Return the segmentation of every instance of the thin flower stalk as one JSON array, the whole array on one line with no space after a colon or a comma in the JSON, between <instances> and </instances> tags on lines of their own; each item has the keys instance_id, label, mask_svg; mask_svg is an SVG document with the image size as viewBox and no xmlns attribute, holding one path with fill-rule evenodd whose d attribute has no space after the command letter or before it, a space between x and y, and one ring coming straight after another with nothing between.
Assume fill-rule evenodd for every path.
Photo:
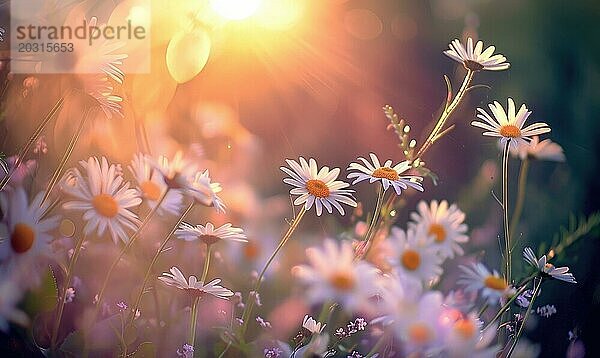
<instances>
[{"instance_id":1,"label":"thin flower stalk","mask_svg":"<svg viewBox=\"0 0 600 358\"><path fill-rule=\"evenodd\" d=\"M139 237L141 233L153 217L164 200L167 194L170 189L167 188L161 196L157 202L157 206L153 207L139 227L129 239L128 243L124 246L117 257L112 263L107 273L97 297L96 313L101 306L105 290L114 270L124 256L127 252L133 245ZM94 321L96 316L94 315Z\"/></svg>"},{"instance_id":2,"label":"thin flower stalk","mask_svg":"<svg viewBox=\"0 0 600 358\"><path fill-rule=\"evenodd\" d=\"M448 105L451 94L449 90L448 100L444 109L431 133L423 144L419 149L415 157L416 159L421 158L424 154L435 141L438 140L446 122L462 100L470 87L475 71L467 69L467 72L460 88L456 95Z\"/></svg>"},{"instance_id":3,"label":"thin flower stalk","mask_svg":"<svg viewBox=\"0 0 600 358\"><path fill-rule=\"evenodd\" d=\"M49 182L46 189L45 194L41 202L43 205L50 195L55 186L58 182L67 163L83 131L85 124L90 116L90 113L92 113L92 109L87 109L84 114L80 122L76 132L75 132L68 145L59 164L55 170L52 177Z\"/></svg>"},{"instance_id":4,"label":"thin flower stalk","mask_svg":"<svg viewBox=\"0 0 600 358\"><path fill-rule=\"evenodd\" d=\"M376 205L371 222L367 231L365 235L365 244L366 249L364 253L363 258L368 256L371 250L373 245L372 240L376 232L375 228L379 219L382 207L384 192L381 184L377 190L377 198Z\"/></svg>"},{"instance_id":5,"label":"thin flower stalk","mask_svg":"<svg viewBox=\"0 0 600 358\"><path fill-rule=\"evenodd\" d=\"M244 336L247 329L249 319L253 309L255 301L252 297L252 294L258 293L265 273L279 252L290 238L298 226L303 217L306 212L306 207L303 205L300 211L295 218L287 231L272 254L271 255L262 269L253 288L249 293L246 306L243 312L242 318L243 322L240 333L240 337L243 342Z\"/></svg>"},{"instance_id":6,"label":"thin flower stalk","mask_svg":"<svg viewBox=\"0 0 600 358\"><path fill-rule=\"evenodd\" d=\"M131 312L129 321L127 325L127 328L131 327L135 318L135 314L137 311L141 302L141 299L146 289L152 270L158 259L158 258L163 251L170 238L179 227L183 221L185 217L192 209L194 207L195 201L192 202L183 212L176 223L172 228L170 232L166 235L158 249L155 253L146 271L144 278L142 282L142 286L137 296ZM158 207L159 205L155 206Z\"/></svg>"},{"instance_id":7,"label":"thin flower stalk","mask_svg":"<svg viewBox=\"0 0 600 358\"><path fill-rule=\"evenodd\" d=\"M529 317L535 301L538 295L543 279L540 277L538 280L537 284L534 284L535 287L533 293L530 304L529 305L523 318L523 320L516 335L513 340L509 350L506 357L510 357L515 349L520 338L523 332L526 322Z\"/></svg>"},{"instance_id":8,"label":"thin flower stalk","mask_svg":"<svg viewBox=\"0 0 600 358\"><path fill-rule=\"evenodd\" d=\"M504 256L504 277L509 285L511 282L511 257L510 234L508 214L508 168L509 154L510 138L504 146L502 164L502 203L503 217L505 249Z\"/></svg>"},{"instance_id":9,"label":"thin flower stalk","mask_svg":"<svg viewBox=\"0 0 600 358\"><path fill-rule=\"evenodd\" d=\"M53 351L56 347L58 336L59 331L66 301L66 293L68 288L70 287L73 275L73 270L74 266L78 259L82 247L85 240L86 236L82 234L77 242L72 256L67 269L67 274L62 292L59 296L58 308L56 316L52 333L51 342L51 348Z\"/></svg>"},{"instance_id":10,"label":"thin flower stalk","mask_svg":"<svg viewBox=\"0 0 600 358\"><path fill-rule=\"evenodd\" d=\"M524 292L525 292L528 286L529 280L523 284L523 285L506 303L502 306L492 320L491 319L483 329L483 331L487 330L490 327L508 310L513 302Z\"/></svg>"},{"instance_id":11,"label":"thin flower stalk","mask_svg":"<svg viewBox=\"0 0 600 358\"><path fill-rule=\"evenodd\" d=\"M190 324L189 337L188 341L191 346L195 348L195 338L197 319L198 308L198 304L200 299L200 295L194 298L191 313ZM203 274L202 272L201 282L205 283L208 275L209 267L211 258L212 250L212 244L207 245L207 249L206 256L203 268Z\"/></svg>"},{"instance_id":12,"label":"thin flower stalk","mask_svg":"<svg viewBox=\"0 0 600 358\"><path fill-rule=\"evenodd\" d=\"M510 237L514 237L519 223L523 208L525 196L527 179L529 166L529 160L530 159L526 158L522 160L519 173L518 184L518 189L516 202L512 217L510 223L511 232L510 233Z\"/></svg>"},{"instance_id":13,"label":"thin flower stalk","mask_svg":"<svg viewBox=\"0 0 600 358\"><path fill-rule=\"evenodd\" d=\"M17 170L22 162L33 146L37 141L42 132L53 117L59 112L63 105L65 97L61 97L40 123L27 142L21 149L17 154L14 166L5 176L0 182L0 191L2 191L10 180L13 175Z\"/></svg>"}]
</instances>

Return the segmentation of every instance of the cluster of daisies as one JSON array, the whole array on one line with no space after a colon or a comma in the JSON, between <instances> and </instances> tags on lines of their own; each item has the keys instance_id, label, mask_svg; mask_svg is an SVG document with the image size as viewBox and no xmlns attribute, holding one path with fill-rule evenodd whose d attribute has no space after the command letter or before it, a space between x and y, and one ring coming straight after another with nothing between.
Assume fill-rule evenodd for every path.
<instances>
[{"instance_id":1,"label":"cluster of daisies","mask_svg":"<svg viewBox=\"0 0 600 358\"><path fill-rule=\"evenodd\" d=\"M172 160L162 156L156 159L141 154L135 155L128 168L135 184L126 181L121 165L112 164L104 157L92 157L79 163L79 167L68 169L60 183L61 192L57 200L43 202L44 192L40 192L30 202L24 186L11 184L0 195L0 204L3 215L0 226L0 288L3 294L0 303L0 329L8 330L8 321L27 325L27 318L18 308L18 303L28 289L36 287L47 270L47 265L60 260L64 248L57 232L62 217L53 213L59 206L72 215L65 216L67 222L80 221L81 232L75 234L79 237L109 237L115 244L127 249L139 232L142 221L137 213L144 205L148 211L166 219L182 215L186 204L213 207L220 212L224 212L225 206L218 193L222 190L220 184L212 182L208 171L200 171L191 163L183 159L182 153L177 153ZM216 228L212 223L194 225L183 222L174 234L177 238L187 241L198 240L211 245L223 240L245 241L243 230L228 223ZM178 268L174 267L160 278L164 283L198 295L210 294L220 298L226 298L233 295L232 291L218 285L221 279L214 279L208 283L197 280L195 276L185 279ZM65 292L70 292L68 302L73 301L74 291L70 286Z\"/></svg>"},{"instance_id":2,"label":"cluster of daisies","mask_svg":"<svg viewBox=\"0 0 600 358\"><path fill-rule=\"evenodd\" d=\"M340 168L319 167L313 158L288 159L281 169L287 176L282 182L292 186L293 206L301 206L301 211L258 277L256 286L248 295L259 305L259 287L264 274L285 242L291 238L302 217L314 207L317 216L336 212L344 216L348 207L358 207L352 186L366 182L376 185L378 202L367 231L359 240L325 239L321 245L306 249L307 263L293 267L292 273L304 290L304 298L308 303L337 306L348 313L368 317L370 327L378 327L378 339L393 341L393 354L456 357L493 357L502 349L496 340L500 313L510 311L512 302L529 302L528 314L543 281L551 279L577 283L568 268L551 265L546 254L538 258L530 247L524 247L523 258L533 272L517 282L480 262L460 266L460 276L453 291L444 293L438 289L446 261L465 254L465 245L469 240L465 213L446 200L420 201L405 227L391 226L381 217L381 201L391 203L407 190L424 192L423 179L413 161L382 161L371 152L367 158L361 157L347 167L349 183L339 179ZM61 207L80 228L79 237L108 237L123 250L113 264L113 269L153 216L175 222L172 233L177 239L205 246L204 271L199 279L197 275L186 276L176 265L158 277L161 282L184 292L194 298L189 339L176 354L193 357L198 299L209 295L220 299L241 298L241 294L222 286L220 278L208 279L211 249L222 241L247 242L245 231L228 223L218 227L209 222L201 224L184 222L185 217L194 205L211 207L222 213L226 207L220 197L221 186L211 180L209 172L200 170L178 153L172 158L135 154L125 173L120 165L111 163L104 157L91 157L65 173L60 183L60 195L52 201L41 191L30 200L24 187L13 180L0 195L0 329L7 330L9 321L26 326L29 317L17 307L25 292L39 284L48 264L62 255L56 237L61 217L53 212ZM490 112L478 107L473 126L483 129L483 135L499 138L499 147L522 160L534 159L564 161L560 145L538 137L551 131L546 123L524 124L532 112L523 104L518 109L509 97L507 110L498 101L489 105ZM331 326L306 315L302 323L303 333L295 346L265 348L264 356L276 357L285 353L297 356L332 356L346 334L331 334L325 329ZM453 41L445 54L463 64L469 75L482 70L505 70L510 66L505 57L469 38L465 47L459 40ZM264 327L271 326L259 316L252 317L253 304L247 304L241 317L231 317L241 327L225 333L227 348L244 341L247 322L256 321ZM498 314L484 325L478 304L496 309ZM63 303L76 301L76 290L65 286ZM349 332L364 331L368 321L356 318ZM169 239L169 234L159 248L148 269L148 273ZM348 357L361 356L359 352L351 350ZM139 314L139 298L132 311ZM379 353L375 343L369 356ZM94 304L102 299L103 287ZM139 297L148 282L144 279ZM535 288L532 295L529 289L532 283ZM538 309L546 315L549 309Z\"/></svg>"}]
</instances>

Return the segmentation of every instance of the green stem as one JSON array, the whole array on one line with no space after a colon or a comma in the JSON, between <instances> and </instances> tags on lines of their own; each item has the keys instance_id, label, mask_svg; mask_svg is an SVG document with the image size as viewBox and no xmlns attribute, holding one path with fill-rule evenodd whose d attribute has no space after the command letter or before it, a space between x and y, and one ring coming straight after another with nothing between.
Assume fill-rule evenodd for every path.
<instances>
[{"instance_id":1,"label":"green stem","mask_svg":"<svg viewBox=\"0 0 600 358\"><path fill-rule=\"evenodd\" d=\"M525 196L527 179L528 174L529 162L527 157L522 160L519 173L518 186L517 199L511 220L510 225L511 228L510 237L514 237L519 223L523 208Z\"/></svg>"},{"instance_id":2,"label":"green stem","mask_svg":"<svg viewBox=\"0 0 600 358\"><path fill-rule=\"evenodd\" d=\"M185 217L192 209L194 207L195 201L193 201L184 211L181 215L176 223L171 230L165 237L158 249L155 253L146 271L142 284L141 288L137 296L131 312L129 321L126 327L132 326L135 318L135 314L137 311L141 302L141 299L143 295L149 280L152 270L158 259L158 258L163 251L170 238L179 227Z\"/></svg>"},{"instance_id":3,"label":"green stem","mask_svg":"<svg viewBox=\"0 0 600 358\"><path fill-rule=\"evenodd\" d=\"M243 342L245 333L247 329L250 316L252 312L255 300L252 296L253 293L258 294L264 275L272 262L283 247L290 238L298 226L306 211L305 205L304 207L303 205L300 211L281 240L274 252L271 255L261 271L253 288L248 294L247 303L242 315L243 323L240 332L240 338Z\"/></svg>"},{"instance_id":4,"label":"green stem","mask_svg":"<svg viewBox=\"0 0 600 358\"><path fill-rule=\"evenodd\" d=\"M40 205L44 204L50 195L53 189L58 182L67 163L80 137L83 132L84 126L91 112L91 109L87 109L84 114L74 135L71 139L60 161L58 166L54 172L52 177L49 182Z\"/></svg>"},{"instance_id":5,"label":"green stem","mask_svg":"<svg viewBox=\"0 0 600 358\"><path fill-rule=\"evenodd\" d=\"M51 347L53 351L56 347L59 330L61 323L62 317L64 310L66 294L67 290L70 286L73 275L73 269L76 262L79 256L83 243L85 239L85 235L81 235L79 240L77 241L75 249L68 266L67 271L67 275L62 292L59 298L58 308L57 315L55 320L54 325L51 341Z\"/></svg>"},{"instance_id":6,"label":"green stem","mask_svg":"<svg viewBox=\"0 0 600 358\"><path fill-rule=\"evenodd\" d=\"M487 330L490 327L508 310L513 302L527 289L529 281L526 281L523 285L511 298L507 303L502 306L492 320L491 319L484 328L483 331Z\"/></svg>"},{"instance_id":7,"label":"green stem","mask_svg":"<svg viewBox=\"0 0 600 358\"><path fill-rule=\"evenodd\" d=\"M462 100L467 91L472 80L475 72L467 69L467 73L459 90L454 98L450 104L446 106L432 131L424 143L420 148L414 158L421 158L431 145L436 141L446 122Z\"/></svg>"},{"instance_id":8,"label":"green stem","mask_svg":"<svg viewBox=\"0 0 600 358\"><path fill-rule=\"evenodd\" d=\"M87 334L88 334L98 315L103 299L104 294L114 270L128 251L140 236L141 232L143 231L160 207L167 195L170 189L168 187L161 195L156 204L146 216L136 231L130 237L127 244L122 248L117 257L112 263L104 279L99 292L97 296L96 303L89 325L85 331L84 338L84 356L87 356Z\"/></svg>"},{"instance_id":9,"label":"green stem","mask_svg":"<svg viewBox=\"0 0 600 358\"><path fill-rule=\"evenodd\" d=\"M198 311L197 307L201 296L197 296L194 300L192 307L191 314L190 322L189 339L190 345L195 349L195 338L197 319L197 315ZM207 251L203 269L201 280L202 284L205 284L208 275L212 248L213 244L207 244Z\"/></svg>"},{"instance_id":10,"label":"green stem","mask_svg":"<svg viewBox=\"0 0 600 358\"><path fill-rule=\"evenodd\" d=\"M543 279L540 277L538 282L534 289L533 295L522 322L516 336L515 337L506 356L508 358L511 356L524 330L525 325L528 318L531 312L534 303L539 293L539 290L541 286Z\"/></svg>"},{"instance_id":11,"label":"green stem","mask_svg":"<svg viewBox=\"0 0 600 358\"><path fill-rule=\"evenodd\" d=\"M13 167L4 177L0 182L0 191L2 191L10 180L32 147L37 141L42 132L50 121L58 111L62 108L64 101L65 97L61 97L40 123L31 136L28 141L21 149L18 153Z\"/></svg>"},{"instance_id":12,"label":"green stem","mask_svg":"<svg viewBox=\"0 0 600 358\"><path fill-rule=\"evenodd\" d=\"M510 139L508 139L504 147L502 165L502 201L503 219L505 240L504 265L504 276L508 284L511 284L511 258L510 235L508 212L508 169L509 153Z\"/></svg>"},{"instance_id":13,"label":"green stem","mask_svg":"<svg viewBox=\"0 0 600 358\"><path fill-rule=\"evenodd\" d=\"M376 232L375 228L380 215L383 199L384 194L383 185L379 185L377 191L377 198L376 205L370 225L365 236L365 251L361 258L366 258L370 252L373 246L372 241L374 236Z\"/></svg>"}]
</instances>

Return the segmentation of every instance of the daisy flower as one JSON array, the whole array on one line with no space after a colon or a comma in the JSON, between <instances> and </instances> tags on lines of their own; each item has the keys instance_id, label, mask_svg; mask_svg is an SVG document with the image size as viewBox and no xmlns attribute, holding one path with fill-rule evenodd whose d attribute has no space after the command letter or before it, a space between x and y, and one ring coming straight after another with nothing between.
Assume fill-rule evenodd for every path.
<instances>
[{"instance_id":1,"label":"daisy flower","mask_svg":"<svg viewBox=\"0 0 600 358\"><path fill-rule=\"evenodd\" d=\"M91 157L86 161L79 161L85 172L84 176L76 167L67 173L62 187L65 192L75 199L62 204L64 209L83 211L83 219L86 223L84 233L89 236L95 229L99 236L103 235L107 228L115 244L119 239L126 243L129 237L125 230L136 230L140 223L138 217L129 209L139 205L143 199L138 197L136 189L129 189L129 183L123 183L123 177L117 173L117 167L113 164L109 164L106 158L102 157L101 162L95 157Z\"/></svg>"},{"instance_id":2,"label":"daisy flower","mask_svg":"<svg viewBox=\"0 0 600 358\"><path fill-rule=\"evenodd\" d=\"M162 176L164 181L169 188L174 189L182 189L186 194L191 196L196 202L206 206L214 206L218 212L225 212L225 206L221 199L217 195L222 189L219 183L212 183L207 169L203 172L199 172L196 166L190 163L183 158L183 154L179 150L171 160L164 156L160 156L157 161L151 160L150 163Z\"/></svg>"},{"instance_id":3,"label":"daisy flower","mask_svg":"<svg viewBox=\"0 0 600 358\"><path fill-rule=\"evenodd\" d=\"M134 177L138 185L138 195L145 200L147 204L151 209L155 208L161 196L168 188L164 181L162 176L152 167L148 161L148 157L142 154L136 154L129 167L130 171ZM180 190L173 189L168 191L160 206L157 211L160 216L166 212L177 216L181 208L182 200L182 196Z\"/></svg>"},{"instance_id":4,"label":"daisy flower","mask_svg":"<svg viewBox=\"0 0 600 358\"><path fill-rule=\"evenodd\" d=\"M417 176L407 175L401 176L401 174L407 171L412 167L409 161L404 161L392 166L393 161L387 160L382 166L376 154L370 153L371 162L362 157L357 158L365 165L358 163L351 163L347 170L356 170L356 172L350 173L347 177L348 179L355 178L352 185L368 179L370 183L380 180L385 192L392 185L397 195L400 195L402 190L406 190L409 186L421 192L424 190L421 183L424 178Z\"/></svg>"},{"instance_id":5,"label":"daisy flower","mask_svg":"<svg viewBox=\"0 0 600 358\"><path fill-rule=\"evenodd\" d=\"M472 265L468 266L461 265L459 266L463 273L457 283L465 287L465 292L476 292L480 291L483 298L487 300L488 304L493 305L499 304L501 299L515 292L507 283L505 279L500 276L497 271L490 272L482 263L473 263Z\"/></svg>"},{"instance_id":6,"label":"daisy flower","mask_svg":"<svg viewBox=\"0 0 600 358\"><path fill-rule=\"evenodd\" d=\"M286 162L291 168L281 167L279 168L291 177L285 178L283 182L294 187L289 193L293 195L300 195L294 200L294 205L304 204L305 209L310 210L314 203L316 210L317 216L320 216L324 206L329 213L332 213L332 207L335 207L341 215L345 214L344 210L340 204L341 203L354 207L358 206L352 195L354 191L345 188L350 187L348 183L336 180L340 172L340 168L335 168L331 170L326 166L318 169L316 161L311 157L308 163L303 157L299 157L299 163L294 160L287 159Z\"/></svg>"},{"instance_id":7,"label":"daisy flower","mask_svg":"<svg viewBox=\"0 0 600 358\"><path fill-rule=\"evenodd\" d=\"M511 151L511 154L518 156L522 160L528 158L532 158L538 160L543 160L561 162L565 162L565 156L563 152L563 148L558 144L548 139L540 141L538 136L533 136L530 143L523 143Z\"/></svg>"},{"instance_id":8,"label":"daisy flower","mask_svg":"<svg viewBox=\"0 0 600 358\"><path fill-rule=\"evenodd\" d=\"M474 48L473 43L473 39L469 37L467 40L467 44L466 49L458 39L453 40L449 45L449 50L444 51L444 54L463 65L468 70L474 71L487 70L496 71L508 69L511 65L506 61L506 57L500 54L493 55L495 48L494 46L490 46L483 50L483 41L478 41Z\"/></svg>"},{"instance_id":9,"label":"daisy flower","mask_svg":"<svg viewBox=\"0 0 600 358\"><path fill-rule=\"evenodd\" d=\"M218 212L225 213L226 206L222 200L217 194L223 190L220 184L215 182L211 182L208 169L202 172L196 172L190 181L190 188L189 193L196 201L202 205L215 208Z\"/></svg>"},{"instance_id":10,"label":"daisy flower","mask_svg":"<svg viewBox=\"0 0 600 358\"><path fill-rule=\"evenodd\" d=\"M488 105L494 117L490 116L483 108L477 108L478 113L476 117L483 121L472 121L471 125L484 129L483 136L499 137L503 146L509 141L512 150L516 150L520 145L526 144L532 140L531 136L547 133L552 131L546 123L540 122L535 123L523 128L525 122L532 112L527 109L526 104L522 104L517 113L515 104L512 98L508 98L508 112L506 112L502 105L496 101L492 104Z\"/></svg>"},{"instance_id":11,"label":"daisy flower","mask_svg":"<svg viewBox=\"0 0 600 358\"><path fill-rule=\"evenodd\" d=\"M424 233L419 233L416 228L409 228L406 232L400 228L394 227L391 230L391 236L385 242L388 249L386 255L388 261L394 267L399 277L403 278L408 277L423 282L429 282L439 277L442 272L440 265L442 261L441 257L437 253L436 249L424 243L423 239L427 237Z\"/></svg>"},{"instance_id":12,"label":"daisy flower","mask_svg":"<svg viewBox=\"0 0 600 358\"><path fill-rule=\"evenodd\" d=\"M428 235L433 237L432 246L437 249L442 258L453 258L455 254L462 255L464 251L460 245L468 242L467 230L467 226L464 222L466 215L454 204L450 205L446 200L440 202L433 200L429 205L424 201L420 201L417 206L417 212L412 212L410 216L412 220L408 227L419 227Z\"/></svg>"},{"instance_id":13,"label":"daisy flower","mask_svg":"<svg viewBox=\"0 0 600 358\"><path fill-rule=\"evenodd\" d=\"M439 323L439 319L442 309L443 297L439 291L431 291L424 293L415 303L404 302L400 311L398 311L393 323L396 333L403 342L403 352L406 357L415 352L421 352L426 356L432 356L439 352L442 347L443 332Z\"/></svg>"},{"instance_id":14,"label":"daisy flower","mask_svg":"<svg viewBox=\"0 0 600 358\"><path fill-rule=\"evenodd\" d=\"M353 249L350 241L337 242L331 239L326 239L323 244L323 248L310 248L305 251L310 265L294 266L293 273L307 287L306 296L311 303L321 303L331 300L338 302L347 310L354 311L367 307L369 298L377 293L376 283L379 271L374 267L362 261L355 262Z\"/></svg>"},{"instance_id":15,"label":"daisy flower","mask_svg":"<svg viewBox=\"0 0 600 358\"><path fill-rule=\"evenodd\" d=\"M158 160L149 159L150 165L159 172L167 186L172 189L183 189L188 190L192 189L190 183L189 179L197 170L196 166L190 163L183 158L183 153L179 150L175 155L171 161L165 156L159 156Z\"/></svg>"},{"instance_id":16,"label":"daisy flower","mask_svg":"<svg viewBox=\"0 0 600 358\"><path fill-rule=\"evenodd\" d=\"M318 322L310 316L309 315L305 315L303 321L303 325L301 326L310 332L310 333L315 334L319 334L323 331L326 326L326 324L321 324L323 323Z\"/></svg>"},{"instance_id":17,"label":"daisy flower","mask_svg":"<svg viewBox=\"0 0 600 358\"><path fill-rule=\"evenodd\" d=\"M59 221L59 216L43 217L49 207L48 203L41 204L45 192L39 192L30 204L23 188L19 187L11 191L0 194L0 207L4 216L0 224L0 237L4 239L0 241L0 259L5 265L3 269L7 270L23 268L27 267L27 272L32 273L31 265L39 264L41 258L51 258L53 254L51 243L52 239L50 232L58 227ZM43 270L34 270L42 272L46 270L44 265L40 265Z\"/></svg>"},{"instance_id":18,"label":"daisy flower","mask_svg":"<svg viewBox=\"0 0 600 358\"><path fill-rule=\"evenodd\" d=\"M175 287L196 296L201 296L205 294L209 294L222 299L227 299L235 294L232 291L219 285L222 279L215 279L206 284L201 281L197 281L196 276L190 276L188 280L177 267L172 267L169 273L163 273L158 279L167 285Z\"/></svg>"},{"instance_id":19,"label":"daisy flower","mask_svg":"<svg viewBox=\"0 0 600 358\"><path fill-rule=\"evenodd\" d=\"M175 233L178 238L187 241L194 241L199 240L207 245L211 245L223 240L224 241L228 241L247 242L246 236L243 232L243 229L234 227L229 223L223 225L217 228L212 223L208 222L205 226L199 225L194 226L184 222L178 228Z\"/></svg>"},{"instance_id":20,"label":"daisy flower","mask_svg":"<svg viewBox=\"0 0 600 358\"><path fill-rule=\"evenodd\" d=\"M495 357L498 348L494 346L488 347L495 337L495 329L488 330L487 332L483 332L483 323L474 312L464 315L460 312L451 308L446 310L440 317L445 330L444 346L450 357ZM449 315L446 312L451 312Z\"/></svg>"},{"instance_id":21,"label":"daisy flower","mask_svg":"<svg viewBox=\"0 0 600 358\"><path fill-rule=\"evenodd\" d=\"M548 277L563 281L570 283L577 283L572 273L568 273L569 269L568 267L560 267L558 268L551 264L547 262L547 258L544 254L539 260L535 255L533 251L529 246L524 249L523 256L525 261L541 273L543 277Z\"/></svg>"}]
</instances>

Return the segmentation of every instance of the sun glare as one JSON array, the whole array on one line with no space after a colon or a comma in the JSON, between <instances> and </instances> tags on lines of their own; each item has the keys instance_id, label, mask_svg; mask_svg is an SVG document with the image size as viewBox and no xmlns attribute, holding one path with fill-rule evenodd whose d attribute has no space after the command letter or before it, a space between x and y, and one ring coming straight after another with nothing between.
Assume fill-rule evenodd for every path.
<instances>
[{"instance_id":1,"label":"sun glare","mask_svg":"<svg viewBox=\"0 0 600 358\"><path fill-rule=\"evenodd\" d=\"M241 20L249 17L255 13L260 6L261 0L211 0L211 7L220 15L227 19L232 20Z\"/></svg>"}]
</instances>

